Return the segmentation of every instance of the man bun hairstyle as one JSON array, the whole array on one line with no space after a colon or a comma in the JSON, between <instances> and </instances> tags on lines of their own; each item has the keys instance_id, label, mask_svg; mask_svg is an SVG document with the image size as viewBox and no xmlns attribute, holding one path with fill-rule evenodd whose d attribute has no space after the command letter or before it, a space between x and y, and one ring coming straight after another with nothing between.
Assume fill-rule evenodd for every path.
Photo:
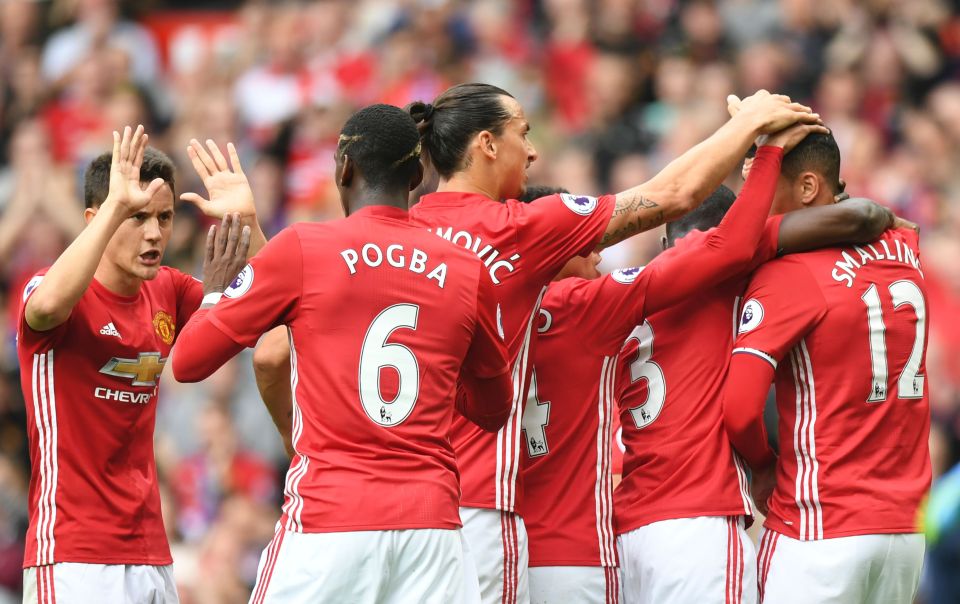
<instances>
[{"instance_id":1,"label":"man bun hairstyle","mask_svg":"<svg viewBox=\"0 0 960 604\"><path fill-rule=\"evenodd\" d=\"M678 239L683 237L693 230L706 231L719 225L726 214L736 200L736 195L731 189L724 185L720 185L702 204L692 211L673 222L667 223L666 228L667 238L671 245Z\"/></svg>"},{"instance_id":2,"label":"man bun hairstyle","mask_svg":"<svg viewBox=\"0 0 960 604\"><path fill-rule=\"evenodd\" d=\"M508 92L496 86L480 83L467 83L451 87L437 97L432 103L412 102L406 109L417 124L423 143L424 151L432 164L443 178L448 178L468 166L467 147L473 136L485 130L499 136L512 116L503 102L503 97L514 98Z\"/></svg>"},{"instance_id":3,"label":"man bun hairstyle","mask_svg":"<svg viewBox=\"0 0 960 604\"><path fill-rule=\"evenodd\" d=\"M399 107L383 104L374 104L357 111L347 120L340 134L337 150L337 155L350 157L362 174L368 185L386 189L407 188L416 172L420 158L422 145L416 124L409 114Z\"/></svg>"},{"instance_id":4,"label":"man bun hairstyle","mask_svg":"<svg viewBox=\"0 0 960 604\"><path fill-rule=\"evenodd\" d=\"M95 158L86 169L84 177L84 200L86 208L97 208L105 201L109 191L109 187L112 158L112 152L106 152ZM144 155L140 170L140 183L149 183L158 178L162 179L169 187L175 198L175 168L171 158L158 149L147 146L144 151Z\"/></svg>"},{"instance_id":5,"label":"man bun hairstyle","mask_svg":"<svg viewBox=\"0 0 960 604\"><path fill-rule=\"evenodd\" d=\"M840 182L840 150L832 133L810 133L800 143L783 157L781 168L782 175L794 180L801 173L807 171L814 172L822 176L832 188L831 192L835 195L843 191Z\"/></svg>"}]
</instances>

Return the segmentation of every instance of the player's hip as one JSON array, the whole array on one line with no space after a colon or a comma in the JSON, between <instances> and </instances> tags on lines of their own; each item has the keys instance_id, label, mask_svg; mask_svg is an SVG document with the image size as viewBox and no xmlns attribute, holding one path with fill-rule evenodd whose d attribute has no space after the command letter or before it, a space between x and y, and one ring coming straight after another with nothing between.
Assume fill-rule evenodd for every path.
<instances>
[{"instance_id":1,"label":"player's hip","mask_svg":"<svg viewBox=\"0 0 960 604\"><path fill-rule=\"evenodd\" d=\"M172 565L145 565L99 564L65 562L26 568L23 573L23 604L98 604L104 602L150 602L154 604L175 604L179 602L174 582Z\"/></svg>"}]
</instances>

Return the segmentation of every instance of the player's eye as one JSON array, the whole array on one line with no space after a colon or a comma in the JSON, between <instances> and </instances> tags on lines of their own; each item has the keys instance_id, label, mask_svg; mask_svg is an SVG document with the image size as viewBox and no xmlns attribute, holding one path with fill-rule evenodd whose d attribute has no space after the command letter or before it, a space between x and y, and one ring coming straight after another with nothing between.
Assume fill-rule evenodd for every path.
<instances>
[{"instance_id":1,"label":"player's eye","mask_svg":"<svg viewBox=\"0 0 960 604\"><path fill-rule=\"evenodd\" d=\"M143 212L138 212L132 216L133 219L138 222L142 222L146 220L147 216L147 214Z\"/></svg>"},{"instance_id":2,"label":"player's eye","mask_svg":"<svg viewBox=\"0 0 960 604\"><path fill-rule=\"evenodd\" d=\"M164 212L159 215L159 221L162 223L167 223L171 221L173 217L173 213L169 212Z\"/></svg>"}]
</instances>

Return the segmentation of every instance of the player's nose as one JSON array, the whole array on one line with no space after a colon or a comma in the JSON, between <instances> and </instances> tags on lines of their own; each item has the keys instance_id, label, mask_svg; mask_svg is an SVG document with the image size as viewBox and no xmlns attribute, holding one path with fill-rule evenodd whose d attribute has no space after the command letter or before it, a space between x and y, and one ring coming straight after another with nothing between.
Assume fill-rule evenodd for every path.
<instances>
[{"instance_id":1,"label":"player's nose","mask_svg":"<svg viewBox=\"0 0 960 604\"><path fill-rule=\"evenodd\" d=\"M528 165L531 164L538 159L539 156L537 151L533 144L528 142L527 145L527 159Z\"/></svg>"},{"instance_id":2,"label":"player's nose","mask_svg":"<svg viewBox=\"0 0 960 604\"><path fill-rule=\"evenodd\" d=\"M160 240L161 236L161 231L158 218L152 217L144 222L144 239L151 242Z\"/></svg>"}]
</instances>

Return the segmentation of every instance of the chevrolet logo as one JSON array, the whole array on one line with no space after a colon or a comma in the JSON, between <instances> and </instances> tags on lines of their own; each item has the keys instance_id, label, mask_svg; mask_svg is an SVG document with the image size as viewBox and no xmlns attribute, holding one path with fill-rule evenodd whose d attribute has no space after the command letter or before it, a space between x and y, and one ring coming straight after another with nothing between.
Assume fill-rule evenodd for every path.
<instances>
[{"instance_id":1,"label":"chevrolet logo","mask_svg":"<svg viewBox=\"0 0 960 604\"><path fill-rule=\"evenodd\" d=\"M155 386L167 360L166 358L161 358L159 352L139 353L138 358L134 359L112 358L99 372L109 375L122 378L131 379L133 386Z\"/></svg>"}]
</instances>

